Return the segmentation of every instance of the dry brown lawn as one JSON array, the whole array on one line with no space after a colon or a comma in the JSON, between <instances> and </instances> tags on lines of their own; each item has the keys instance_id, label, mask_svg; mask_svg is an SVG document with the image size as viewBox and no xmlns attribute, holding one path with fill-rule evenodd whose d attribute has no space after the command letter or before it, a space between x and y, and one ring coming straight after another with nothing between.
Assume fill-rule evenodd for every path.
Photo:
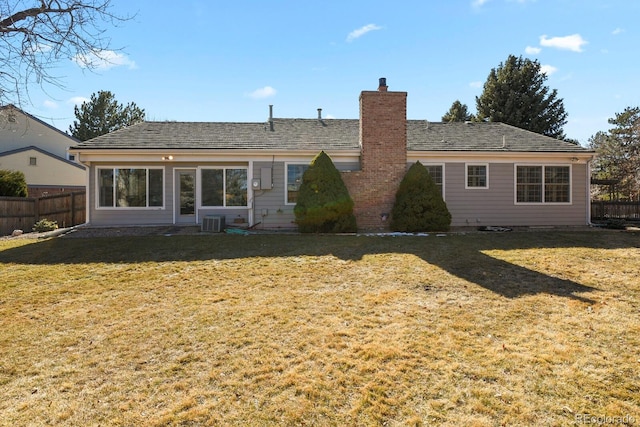
<instances>
[{"instance_id":1,"label":"dry brown lawn","mask_svg":"<svg viewBox=\"0 0 640 427\"><path fill-rule=\"evenodd\" d=\"M291 426L427 426L572 425L605 421L639 425L640 413L640 233L597 231L547 231L410 237L259 235L241 236L217 235L127 237L86 239L0 240L0 426L180 426L184 425Z\"/></svg>"}]
</instances>

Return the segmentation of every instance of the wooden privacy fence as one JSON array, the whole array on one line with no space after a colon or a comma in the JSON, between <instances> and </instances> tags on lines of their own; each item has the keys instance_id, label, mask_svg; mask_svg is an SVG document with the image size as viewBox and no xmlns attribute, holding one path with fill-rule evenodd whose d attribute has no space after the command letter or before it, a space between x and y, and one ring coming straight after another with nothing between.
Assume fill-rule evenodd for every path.
<instances>
[{"instance_id":1,"label":"wooden privacy fence","mask_svg":"<svg viewBox=\"0 0 640 427\"><path fill-rule=\"evenodd\" d=\"M14 230L19 229L30 233L34 224L41 219L56 221L61 228L82 224L86 221L85 203L86 197L86 191L57 194L45 197L33 198L0 197L0 235L10 235Z\"/></svg>"},{"instance_id":2,"label":"wooden privacy fence","mask_svg":"<svg viewBox=\"0 0 640 427\"><path fill-rule=\"evenodd\" d=\"M631 221L640 221L640 202L608 201L591 201L591 220L598 220L619 219Z\"/></svg>"}]
</instances>

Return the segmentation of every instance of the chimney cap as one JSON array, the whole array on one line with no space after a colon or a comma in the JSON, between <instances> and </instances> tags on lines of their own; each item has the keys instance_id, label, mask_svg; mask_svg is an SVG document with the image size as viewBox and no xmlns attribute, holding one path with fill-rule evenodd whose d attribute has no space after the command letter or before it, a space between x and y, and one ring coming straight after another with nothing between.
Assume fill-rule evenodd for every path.
<instances>
[{"instance_id":1,"label":"chimney cap","mask_svg":"<svg viewBox=\"0 0 640 427\"><path fill-rule=\"evenodd\" d=\"M379 84L378 91L387 91L386 78L382 77L380 78L379 79Z\"/></svg>"}]
</instances>

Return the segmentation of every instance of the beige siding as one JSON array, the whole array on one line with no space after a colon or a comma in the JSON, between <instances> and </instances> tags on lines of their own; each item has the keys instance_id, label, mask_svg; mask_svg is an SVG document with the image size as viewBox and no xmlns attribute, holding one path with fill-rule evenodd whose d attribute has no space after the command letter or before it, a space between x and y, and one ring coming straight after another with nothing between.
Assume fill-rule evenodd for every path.
<instances>
[{"instance_id":1,"label":"beige siding","mask_svg":"<svg viewBox=\"0 0 640 427\"><path fill-rule=\"evenodd\" d=\"M445 194L447 206L452 215L452 226L560 226L583 225L588 224L587 209L587 197L585 188L587 168L585 164L571 164L572 182L571 204L515 204L515 165L511 163L489 163L489 185L487 189L465 189L465 163L445 163Z\"/></svg>"},{"instance_id":2,"label":"beige siding","mask_svg":"<svg viewBox=\"0 0 640 427\"><path fill-rule=\"evenodd\" d=\"M85 169L65 162L57 158L35 150L26 150L17 152L0 157L0 169L9 170L20 171L24 173L26 181L29 186L51 186L62 187L67 186L76 188L85 186ZM30 158L36 158L36 165L30 165Z\"/></svg>"},{"instance_id":3,"label":"beige siding","mask_svg":"<svg viewBox=\"0 0 640 427\"><path fill-rule=\"evenodd\" d=\"M75 145L77 141L64 134L24 115L20 111L16 110L16 121L12 122L0 127L0 152L8 151L33 146L63 158L67 159L67 150L70 146Z\"/></svg>"}]
</instances>

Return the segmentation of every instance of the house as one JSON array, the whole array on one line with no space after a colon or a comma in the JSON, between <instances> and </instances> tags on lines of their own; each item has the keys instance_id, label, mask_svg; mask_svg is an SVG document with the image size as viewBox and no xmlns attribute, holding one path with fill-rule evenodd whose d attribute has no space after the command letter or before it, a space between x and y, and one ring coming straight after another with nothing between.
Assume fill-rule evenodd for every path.
<instances>
[{"instance_id":1,"label":"house","mask_svg":"<svg viewBox=\"0 0 640 427\"><path fill-rule=\"evenodd\" d=\"M360 119L323 119L320 108L316 119L275 119L271 106L268 120L262 123L170 122L144 122L75 145L70 151L88 168L88 222L93 225L201 224L205 217L216 216L228 223L237 223L266 229L295 227L293 210L302 174L312 159L323 149L340 171L353 199L359 229L386 229L398 185L410 165L419 161L427 167L439 187L452 215L452 226L575 226L589 224L589 167L594 153L579 146L499 123L432 123L425 120L407 120L406 107L407 92L389 92L385 79L380 79L379 90L360 93Z\"/></svg>"},{"instance_id":2,"label":"house","mask_svg":"<svg viewBox=\"0 0 640 427\"><path fill-rule=\"evenodd\" d=\"M29 196L34 197L50 194L85 190L86 176L86 167L71 159L67 151L70 146L76 145L79 141L12 105L0 107L0 169L7 170L20 171L24 173L27 183Z\"/></svg>"}]
</instances>

